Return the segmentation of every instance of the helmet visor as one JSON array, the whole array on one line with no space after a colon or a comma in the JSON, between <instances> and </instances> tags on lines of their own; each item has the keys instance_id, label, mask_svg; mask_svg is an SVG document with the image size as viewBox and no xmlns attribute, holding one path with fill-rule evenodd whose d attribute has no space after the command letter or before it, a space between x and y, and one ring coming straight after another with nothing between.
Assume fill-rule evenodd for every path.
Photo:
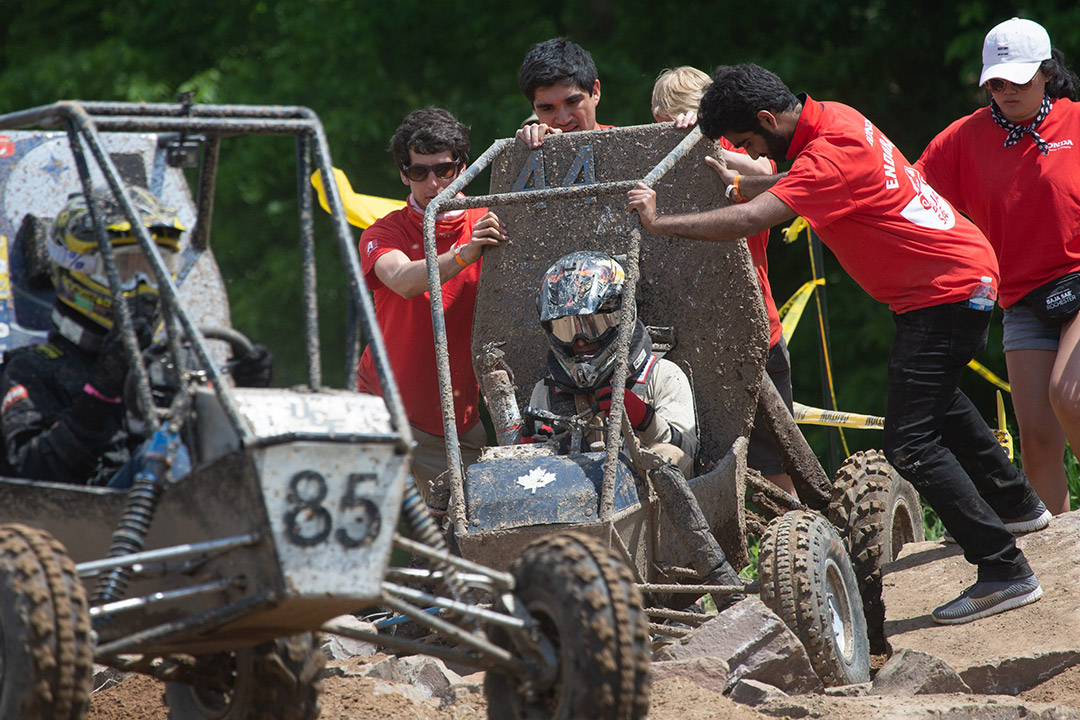
<instances>
[{"instance_id":1,"label":"helmet visor","mask_svg":"<svg viewBox=\"0 0 1080 720\"><path fill-rule=\"evenodd\" d=\"M618 325L618 312L606 312L593 314L565 316L550 320L550 332L559 341L568 344L572 343L576 338L580 337L587 342L593 342L600 339L604 333Z\"/></svg>"},{"instance_id":2,"label":"helmet visor","mask_svg":"<svg viewBox=\"0 0 1080 720\"><path fill-rule=\"evenodd\" d=\"M138 244L114 247L113 254L121 284L125 289L141 281L148 283L156 287L157 283L150 260ZM173 250L157 246L169 275L175 275L178 256ZM98 270L97 274L104 279L106 275L103 260L99 257Z\"/></svg>"}]
</instances>

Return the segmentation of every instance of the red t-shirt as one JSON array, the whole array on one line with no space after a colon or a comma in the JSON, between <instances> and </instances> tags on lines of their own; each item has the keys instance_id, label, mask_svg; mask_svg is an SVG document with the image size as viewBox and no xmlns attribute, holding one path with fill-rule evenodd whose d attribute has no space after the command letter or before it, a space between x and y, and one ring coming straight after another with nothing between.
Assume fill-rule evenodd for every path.
<instances>
[{"instance_id":1,"label":"red t-shirt","mask_svg":"<svg viewBox=\"0 0 1080 720\"><path fill-rule=\"evenodd\" d=\"M1012 305L1036 287L1071 272L1080 271L1080 104L1059 98L1038 128L1039 135L1051 145L1048 155L1042 155L1030 135L1024 134L1016 145L1004 147L1007 131L995 124L988 106L952 123L930 143L916 165L939 192L978 226L996 251L1001 271L1000 301L1003 308Z\"/></svg>"},{"instance_id":2,"label":"red t-shirt","mask_svg":"<svg viewBox=\"0 0 1080 720\"><path fill-rule=\"evenodd\" d=\"M430 434L444 436L434 345L429 292L407 299L383 285L374 271L375 261L388 251L399 250L411 261L424 259L423 216L410 199L406 207L386 215L363 231L359 244L361 266L369 289L373 291L376 317L410 425ZM478 421L478 387L471 361L471 333L481 264L478 260L441 286L456 423L459 435ZM436 224L436 246L440 255L454 246L468 244L474 224L487 213L485 208L441 214ZM358 370L358 389L363 393L382 394L369 347L363 351Z\"/></svg>"},{"instance_id":3,"label":"red t-shirt","mask_svg":"<svg viewBox=\"0 0 1080 720\"><path fill-rule=\"evenodd\" d=\"M769 322L770 334L770 348L780 341L783 331L782 325L774 299L771 293L771 288L768 277L768 261L766 252L769 238L769 228L750 237L746 238L748 247L762 294ZM721 136L718 141L723 149L746 154L744 149L735 147L725 138ZM769 160L774 174L776 169L775 161Z\"/></svg>"},{"instance_id":4,"label":"red t-shirt","mask_svg":"<svg viewBox=\"0 0 1080 720\"><path fill-rule=\"evenodd\" d=\"M769 191L806 219L855 281L873 297L899 313L969 299L982 276L991 276L996 288L998 277L997 262L990 244L970 221L955 212L898 150L871 122L851 107L835 102L819 103L804 95L803 106L787 155L794 160L789 173Z\"/></svg>"}]
</instances>

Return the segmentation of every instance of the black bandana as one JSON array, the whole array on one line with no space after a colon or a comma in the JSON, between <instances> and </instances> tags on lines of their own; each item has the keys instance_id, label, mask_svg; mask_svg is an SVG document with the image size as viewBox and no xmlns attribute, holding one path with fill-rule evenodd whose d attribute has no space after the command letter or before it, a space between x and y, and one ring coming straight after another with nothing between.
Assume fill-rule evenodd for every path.
<instances>
[{"instance_id":1,"label":"black bandana","mask_svg":"<svg viewBox=\"0 0 1080 720\"><path fill-rule=\"evenodd\" d=\"M996 123L1008 132L1004 145L1010 147L1016 144L1021 138L1024 133L1030 134L1037 147L1044 156L1049 153L1049 144L1037 133L1036 129L1052 108L1052 103L1049 97L1044 94L1040 108L1033 121L1030 125L1018 125L1005 118L995 101L991 100L991 114Z\"/></svg>"}]
</instances>

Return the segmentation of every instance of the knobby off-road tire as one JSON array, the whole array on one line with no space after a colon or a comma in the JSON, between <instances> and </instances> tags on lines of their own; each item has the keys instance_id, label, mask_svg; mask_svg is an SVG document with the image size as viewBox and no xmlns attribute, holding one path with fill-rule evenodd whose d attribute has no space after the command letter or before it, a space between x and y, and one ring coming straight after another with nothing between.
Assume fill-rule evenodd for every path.
<instances>
[{"instance_id":1,"label":"knobby off-road tire","mask_svg":"<svg viewBox=\"0 0 1080 720\"><path fill-rule=\"evenodd\" d=\"M895 559L903 545L910 542L920 542L925 539L922 511L917 491L894 470L880 450L859 451L845 461L837 472L828 511L829 518L844 539L857 579L867 622L871 651L878 654L890 652L884 629L885 609L882 597L882 565Z\"/></svg>"},{"instance_id":2,"label":"knobby off-road tire","mask_svg":"<svg viewBox=\"0 0 1080 720\"><path fill-rule=\"evenodd\" d=\"M841 538L825 517L815 512L797 510L789 512L770 523L759 549L759 578L761 600L780 617L804 645L814 670L827 687L863 682L869 680L869 649L865 620L859 598L854 572Z\"/></svg>"},{"instance_id":3,"label":"knobby off-road tire","mask_svg":"<svg viewBox=\"0 0 1080 720\"><path fill-rule=\"evenodd\" d=\"M491 720L536 720L588 718L592 720L635 720L647 716L651 684L647 619L641 607L641 597L625 564L595 539L576 533L545 537L528 547L510 568L516 582L515 595L539 623L541 631L556 649L559 665L554 683L529 695L520 691L520 680L491 670L486 675L485 688ZM511 647L503 632L492 632L493 639L505 647Z\"/></svg>"},{"instance_id":4,"label":"knobby off-road tire","mask_svg":"<svg viewBox=\"0 0 1080 720\"><path fill-rule=\"evenodd\" d=\"M319 698L321 687L320 674L325 664L325 657L319 647L318 636L312 632L272 641L231 653L197 658L196 672L216 674L220 687L229 687L227 692L180 683L166 683L165 696L171 720L312 720L318 717L321 709Z\"/></svg>"},{"instance_id":5,"label":"knobby off-road tire","mask_svg":"<svg viewBox=\"0 0 1080 720\"><path fill-rule=\"evenodd\" d=\"M82 718L89 703L93 670L93 652L87 598L74 566L61 544L46 532L16 524L0 525L0 679L0 718L18 718L22 720L77 720Z\"/></svg>"}]
</instances>

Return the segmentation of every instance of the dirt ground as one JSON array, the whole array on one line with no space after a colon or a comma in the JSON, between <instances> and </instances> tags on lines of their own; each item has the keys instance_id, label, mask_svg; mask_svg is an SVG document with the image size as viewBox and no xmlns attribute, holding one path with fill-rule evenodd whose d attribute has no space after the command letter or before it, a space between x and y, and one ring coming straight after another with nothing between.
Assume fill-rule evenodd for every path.
<instances>
[{"instance_id":1,"label":"dirt ground","mask_svg":"<svg viewBox=\"0 0 1080 720\"><path fill-rule=\"evenodd\" d=\"M1080 567L1075 563L1080 544L1080 515L1080 511L1057 517L1049 530L1022 537L1018 543L1039 575L1045 594L1038 603L963 626L935 626L927 616L934 604L962 590L974 577L956 547L933 542L906 547L897 560L885 569L886 630L895 650L906 648L931 652L959 671L988 660L1075 649L1080 625L1080 612L1076 598L1080 583ZM324 680L322 719L331 720L478 720L486 717L486 705L481 691L482 679L479 674L466 679L477 683L477 691L442 709L436 700L417 702L385 689L387 684L359 677L331 677ZM1016 717L1001 706L1010 700L1001 696L969 695L902 697L846 698L819 695L798 697L789 717L825 717L835 720L882 720L903 717L949 717L951 706L986 705L986 717ZM682 678L672 677L654 684L649 717L653 720L696 720L700 719L761 720L770 717ZM88 720L167 720L161 682L133 675L117 685L95 692ZM1017 696L1025 702L1068 706L1080 717L1080 666L1075 666ZM873 672L885 664L885 656L874 656ZM970 711L956 717L973 717Z\"/></svg>"},{"instance_id":2,"label":"dirt ground","mask_svg":"<svg viewBox=\"0 0 1080 720\"><path fill-rule=\"evenodd\" d=\"M486 718L486 705L482 695L471 695L444 709L413 701L394 693L376 694L374 681L360 678L328 678L324 683L322 718L326 720L470 720ZM680 678L670 678L654 684L650 715L651 720L705 720L709 718L723 718L727 720L763 720L769 716L737 704L725 697ZM168 714L162 700L162 684L140 676L131 676L118 685L94 694L88 720L167 720ZM1080 709L1080 667L1075 667L1018 696L1025 701L1058 704ZM832 720L864 720L867 716L866 708L852 703L849 699L815 696L814 709ZM880 710L885 706L900 712L907 701L903 698L883 698L875 702L875 709ZM985 697L988 710L1000 703L1000 698L990 696L954 696L968 702Z\"/></svg>"}]
</instances>

